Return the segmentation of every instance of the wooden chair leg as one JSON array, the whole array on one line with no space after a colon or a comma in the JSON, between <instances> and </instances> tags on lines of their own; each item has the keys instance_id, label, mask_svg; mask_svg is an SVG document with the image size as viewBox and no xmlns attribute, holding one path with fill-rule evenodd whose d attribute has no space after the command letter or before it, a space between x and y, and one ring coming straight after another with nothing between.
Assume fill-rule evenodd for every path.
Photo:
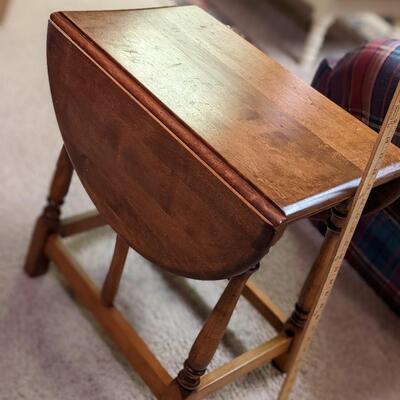
<instances>
[{"instance_id":1,"label":"wooden chair leg","mask_svg":"<svg viewBox=\"0 0 400 400\"><path fill-rule=\"evenodd\" d=\"M332 214L328 220L325 239L318 256L307 278L295 307L295 309L286 325L283 329L290 335L294 337L288 352L280 356L274 360L274 364L281 370L285 372L290 373L299 355L300 347L305 338L306 332L305 326L312 310L319 298L320 289L328 277L331 266L330 261L337 247L341 231L346 218L348 208L348 204L342 204L332 210ZM280 400L286 399L290 391L288 388L279 397Z\"/></svg>"},{"instance_id":2,"label":"wooden chair leg","mask_svg":"<svg viewBox=\"0 0 400 400\"><path fill-rule=\"evenodd\" d=\"M60 225L60 208L68 191L73 173L73 168L64 146L63 145L58 159L55 172L51 184L47 204L36 223L31 240L25 263L25 270L28 275L34 277L42 274L46 272L48 268L49 261L44 252L45 245L49 235L57 231Z\"/></svg>"},{"instance_id":3,"label":"wooden chair leg","mask_svg":"<svg viewBox=\"0 0 400 400\"><path fill-rule=\"evenodd\" d=\"M207 319L196 339L190 351L188 359L184 362L184 367L177 376L162 400L183 399L187 397L199 386L201 377L205 374L207 367L211 361L224 334L232 314L245 286L247 281L252 274L260 266L259 265L244 274L230 279L230 280L222 295L210 315Z\"/></svg>"},{"instance_id":4,"label":"wooden chair leg","mask_svg":"<svg viewBox=\"0 0 400 400\"><path fill-rule=\"evenodd\" d=\"M117 293L128 252L129 246L125 239L121 236L117 235L114 252L110 267L102 289L101 296L101 301L104 306L109 307L113 306L114 299Z\"/></svg>"}]
</instances>

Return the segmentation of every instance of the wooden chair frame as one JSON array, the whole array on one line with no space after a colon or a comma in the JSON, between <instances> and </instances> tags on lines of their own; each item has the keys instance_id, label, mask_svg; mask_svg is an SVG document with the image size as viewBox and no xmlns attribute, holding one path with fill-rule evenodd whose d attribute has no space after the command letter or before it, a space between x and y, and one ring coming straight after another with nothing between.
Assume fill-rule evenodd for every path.
<instances>
[{"instance_id":1,"label":"wooden chair frame","mask_svg":"<svg viewBox=\"0 0 400 400\"><path fill-rule=\"evenodd\" d=\"M347 205L342 205L334 209L328 224L328 232L320 253L307 279L292 316L286 321L285 315L271 300L251 282L246 281L258 267L242 275L231 278L219 301L207 319L190 352L189 357L176 379L172 378L149 349L145 343L113 304L114 298L117 292L129 246L123 238L118 235L110 268L102 289L98 289L76 261L63 243L64 238L108 224L101 215L96 211L61 220L60 216L62 203L70 185L73 168L64 146L59 157L54 177L50 189L47 205L38 220L35 228L25 264L25 270L31 276L37 276L45 273L50 261L54 263L79 300L93 315L134 369L149 387L156 398L164 400L181 399L201 399L251 371L271 361L283 371L289 372L298 356L298 348L304 337L304 327L309 313L318 298L318 290L325 281L329 268L328 260L337 243L342 224L346 215ZM207 374L206 369L214 354L224 334L227 325L238 300L242 294L278 332L277 336ZM287 399L287 391L280 396L281 400Z\"/></svg>"}]
</instances>

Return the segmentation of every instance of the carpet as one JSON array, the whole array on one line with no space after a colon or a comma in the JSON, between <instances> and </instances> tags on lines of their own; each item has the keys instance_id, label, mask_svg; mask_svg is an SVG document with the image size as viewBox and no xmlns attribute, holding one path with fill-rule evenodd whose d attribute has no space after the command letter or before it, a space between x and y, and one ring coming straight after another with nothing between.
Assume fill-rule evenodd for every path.
<instances>
[{"instance_id":1,"label":"carpet","mask_svg":"<svg viewBox=\"0 0 400 400\"><path fill-rule=\"evenodd\" d=\"M22 267L34 220L43 206L48 184L61 143L48 89L45 58L45 33L48 14L55 9L92 9L110 8L110 2L105 0L43 0L34 4L21 0L10 0L0 27L0 161L0 399L9 400L116 400L143 400L153 398L148 390L110 343L88 314L80 308L53 269L45 276L32 280L23 275ZM293 400L396 400L400 391L400 321L350 267L345 264L294 389ZM131 250L117 303L173 376L179 370L196 335L226 283L191 281L164 273ZM290 312L300 287L321 243L321 237L307 221L301 221L289 228L280 242L262 262L261 268L254 278L286 312ZM245 350L259 344L273 334L272 328L242 299L239 304L222 344L211 366L213 368ZM113 247L114 235L107 227L70 239L68 244L96 282L100 284L105 275ZM241 379L210 398L227 399L272 400L276 398L283 378L276 370L267 365ZM65 206L65 216L91 207L91 203L75 178ZM113 9L172 2L113 0Z\"/></svg>"}]
</instances>

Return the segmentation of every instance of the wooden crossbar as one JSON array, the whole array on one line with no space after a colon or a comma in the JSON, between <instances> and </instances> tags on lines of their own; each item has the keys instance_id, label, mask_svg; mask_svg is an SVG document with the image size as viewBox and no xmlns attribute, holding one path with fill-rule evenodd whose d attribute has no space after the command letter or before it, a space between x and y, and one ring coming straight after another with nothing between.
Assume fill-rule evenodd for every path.
<instances>
[{"instance_id":1,"label":"wooden crossbar","mask_svg":"<svg viewBox=\"0 0 400 400\"><path fill-rule=\"evenodd\" d=\"M257 310L277 331L281 331L287 319L287 318L277 305L273 303L269 296L256 286L252 281L247 282L242 294ZM106 225L107 223L97 210L94 210L64 219L61 223L60 234L61 237L67 237Z\"/></svg>"},{"instance_id":2,"label":"wooden crossbar","mask_svg":"<svg viewBox=\"0 0 400 400\"><path fill-rule=\"evenodd\" d=\"M98 212L97 210L87 212L83 213L67 218L66 218L61 221L60 234L61 237L67 237L93 229L103 226L107 224L102 216Z\"/></svg>"},{"instance_id":3,"label":"wooden crossbar","mask_svg":"<svg viewBox=\"0 0 400 400\"><path fill-rule=\"evenodd\" d=\"M285 315L276 304L274 304L268 295L257 287L253 282L249 281L248 280L242 294L257 310L277 331L282 331L284 325L287 319Z\"/></svg>"},{"instance_id":4,"label":"wooden crossbar","mask_svg":"<svg viewBox=\"0 0 400 400\"><path fill-rule=\"evenodd\" d=\"M242 376L247 374L253 370L266 364L276 357L288 351L292 339L285 334L281 333L272 339L249 351L244 353L236 358L211 372L203 377L198 388L188 399L193 400L198 400L218 390Z\"/></svg>"},{"instance_id":5,"label":"wooden crossbar","mask_svg":"<svg viewBox=\"0 0 400 400\"><path fill-rule=\"evenodd\" d=\"M100 294L98 289L76 261L70 254L58 235L51 235L48 240L45 249L46 255L53 261L64 278L71 287L79 300L95 317L105 331L112 339L122 353L131 365L149 387L156 397L160 397L172 380L170 376L157 359L150 351L145 343L117 309L114 307L104 307L101 303Z\"/></svg>"}]
</instances>

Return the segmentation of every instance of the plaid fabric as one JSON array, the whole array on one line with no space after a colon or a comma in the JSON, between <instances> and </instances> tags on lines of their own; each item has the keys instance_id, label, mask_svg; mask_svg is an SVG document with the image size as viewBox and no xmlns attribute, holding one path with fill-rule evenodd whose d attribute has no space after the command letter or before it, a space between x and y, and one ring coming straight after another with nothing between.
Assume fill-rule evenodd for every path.
<instances>
[{"instance_id":1,"label":"plaid fabric","mask_svg":"<svg viewBox=\"0 0 400 400\"><path fill-rule=\"evenodd\" d=\"M355 116L377 132L380 128L400 77L400 41L389 39L380 39L369 43L356 50L349 53L338 61L326 59L320 64L312 83L313 87ZM375 215L366 217L361 220L347 255L348 260L395 311L400 314L400 200L396 201L393 205ZM400 128L392 141L400 148Z\"/></svg>"}]
</instances>

